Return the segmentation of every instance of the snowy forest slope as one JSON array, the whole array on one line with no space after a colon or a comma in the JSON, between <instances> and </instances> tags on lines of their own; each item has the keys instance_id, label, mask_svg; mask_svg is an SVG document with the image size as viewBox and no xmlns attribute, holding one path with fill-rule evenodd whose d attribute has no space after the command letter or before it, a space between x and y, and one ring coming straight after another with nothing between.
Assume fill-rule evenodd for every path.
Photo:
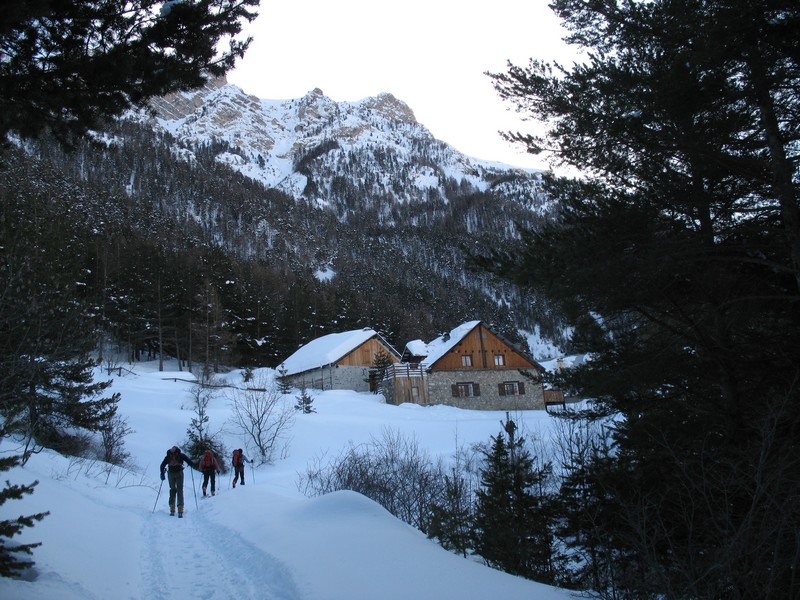
<instances>
[{"instance_id":1,"label":"snowy forest slope","mask_svg":"<svg viewBox=\"0 0 800 600\"><path fill-rule=\"evenodd\" d=\"M26 216L34 205L57 220L68 210L76 219L52 226L70 228L70 234L51 232L45 237L69 241L78 272L88 273L82 293L98 307L99 326L116 339L132 340L137 350L152 350L158 336L152 325L160 302L162 319L177 333L168 335L169 352L187 354L191 328L206 327L196 334L215 339L214 361L275 366L304 342L331 331L370 326L401 348L409 339L430 339L466 320L481 319L523 345L533 333L563 346L562 323L534 293L469 267L470 253L516 244L519 226L535 228L550 212L537 174L468 158L433 138L403 103L386 94L353 103L335 103L316 90L295 101L260 101L219 80L196 94L186 94L156 104L155 116L138 113L66 151L50 139L29 142L0 167L20 209L10 227L29 229Z\"/></svg>"}]
</instances>

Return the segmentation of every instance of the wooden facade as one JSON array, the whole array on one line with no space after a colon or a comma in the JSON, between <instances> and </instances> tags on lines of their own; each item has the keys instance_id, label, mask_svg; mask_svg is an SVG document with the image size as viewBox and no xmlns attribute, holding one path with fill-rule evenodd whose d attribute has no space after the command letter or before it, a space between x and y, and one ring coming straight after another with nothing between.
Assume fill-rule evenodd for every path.
<instances>
[{"instance_id":1,"label":"wooden facade","mask_svg":"<svg viewBox=\"0 0 800 600\"><path fill-rule=\"evenodd\" d=\"M544 397L545 407L548 408L552 406L558 406L562 408L566 408L566 403L563 391L561 390L544 390Z\"/></svg>"},{"instance_id":2,"label":"wooden facade","mask_svg":"<svg viewBox=\"0 0 800 600\"><path fill-rule=\"evenodd\" d=\"M413 362L397 364L388 374L384 384L384 395L388 403L397 404L408 402L423 404L445 404L469 409L492 410L523 410L544 408L544 391L541 378L545 369L479 321L462 324L448 334L428 344L426 356L414 355ZM407 347L404 357L411 357Z\"/></svg>"},{"instance_id":3,"label":"wooden facade","mask_svg":"<svg viewBox=\"0 0 800 600\"><path fill-rule=\"evenodd\" d=\"M429 370L454 370L487 369L533 369L538 373L543 371L542 367L515 349L506 341L487 328L484 324L480 322L445 354L434 362L426 365Z\"/></svg>"},{"instance_id":4,"label":"wooden facade","mask_svg":"<svg viewBox=\"0 0 800 600\"><path fill-rule=\"evenodd\" d=\"M335 366L345 366L372 367L376 355L382 351L387 353L393 363L398 363L400 359L392 348L385 345L377 338L373 337L351 351L335 362Z\"/></svg>"},{"instance_id":5,"label":"wooden facade","mask_svg":"<svg viewBox=\"0 0 800 600\"><path fill-rule=\"evenodd\" d=\"M357 391L377 391L380 377L374 367L377 356L384 353L392 364L399 362L401 356L372 329L366 329L327 335L311 341L285 361L288 372L284 377L285 382L295 387L324 390L329 389L351 389Z\"/></svg>"}]
</instances>

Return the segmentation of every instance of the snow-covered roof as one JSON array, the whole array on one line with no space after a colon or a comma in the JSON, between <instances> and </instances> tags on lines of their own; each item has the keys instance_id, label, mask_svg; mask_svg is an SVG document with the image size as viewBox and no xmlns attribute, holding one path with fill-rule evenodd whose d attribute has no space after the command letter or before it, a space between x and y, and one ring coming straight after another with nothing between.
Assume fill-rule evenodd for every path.
<instances>
[{"instance_id":1,"label":"snow-covered roof","mask_svg":"<svg viewBox=\"0 0 800 600\"><path fill-rule=\"evenodd\" d=\"M427 356L428 353L427 344L420 339L416 339L418 340L413 340L407 343L405 349L404 354L409 354L412 356L418 356L422 357Z\"/></svg>"},{"instance_id":2,"label":"snow-covered roof","mask_svg":"<svg viewBox=\"0 0 800 600\"><path fill-rule=\"evenodd\" d=\"M362 329L330 334L315 339L300 348L282 363L287 375L292 375L329 365L334 363L378 334L371 328Z\"/></svg>"},{"instance_id":3,"label":"snow-covered roof","mask_svg":"<svg viewBox=\"0 0 800 600\"><path fill-rule=\"evenodd\" d=\"M416 355L426 357L422 362L423 368L431 366L449 351L476 327L480 324L479 320L464 323L445 334L427 344L426 351Z\"/></svg>"}]
</instances>

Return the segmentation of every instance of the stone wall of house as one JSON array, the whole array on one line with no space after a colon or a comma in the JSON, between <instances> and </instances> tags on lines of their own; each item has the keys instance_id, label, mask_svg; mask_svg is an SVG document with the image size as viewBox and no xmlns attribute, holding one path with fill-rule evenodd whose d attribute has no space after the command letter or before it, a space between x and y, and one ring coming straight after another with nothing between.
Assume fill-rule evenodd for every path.
<instances>
[{"instance_id":1,"label":"stone wall of house","mask_svg":"<svg viewBox=\"0 0 800 600\"><path fill-rule=\"evenodd\" d=\"M287 377L292 386L299 388L328 390L333 389L344 389L365 392L369 392L369 368L357 366L332 366L313 370Z\"/></svg>"},{"instance_id":2,"label":"stone wall of house","mask_svg":"<svg viewBox=\"0 0 800 600\"><path fill-rule=\"evenodd\" d=\"M524 379L516 369L472 369L468 371L432 371L427 378L428 404L443 404L466 409L483 410L522 410L545 409L543 383ZM453 397L452 384L467 382L476 383L480 385L480 396L462 397ZM524 383L524 394L500 396L499 384L510 381L518 381Z\"/></svg>"}]
</instances>

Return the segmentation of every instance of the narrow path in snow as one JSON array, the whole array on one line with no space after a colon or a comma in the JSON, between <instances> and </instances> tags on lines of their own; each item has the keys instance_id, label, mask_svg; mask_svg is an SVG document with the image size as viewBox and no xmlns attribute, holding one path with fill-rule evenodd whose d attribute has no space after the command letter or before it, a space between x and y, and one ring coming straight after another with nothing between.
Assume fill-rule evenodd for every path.
<instances>
[{"instance_id":1,"label":"narrow path in snow","mask_svg":"<svg viewBox=\"0 0 800 600\"><path fill-rule=\"evenodd\" d=\"M240 600L298 600L300 595L290 574L276 558L260 550L245 540L236 532L214 523L202 514L212 506L205 506L214 499L199 500L199 509L195 509L193 496L185 517L171 516L162 506L145 522L143 536L146 546L141 560L142 578L144 583L143 596L146 600L229 600L233 598Z\"/></svg>"}]
</instances>

